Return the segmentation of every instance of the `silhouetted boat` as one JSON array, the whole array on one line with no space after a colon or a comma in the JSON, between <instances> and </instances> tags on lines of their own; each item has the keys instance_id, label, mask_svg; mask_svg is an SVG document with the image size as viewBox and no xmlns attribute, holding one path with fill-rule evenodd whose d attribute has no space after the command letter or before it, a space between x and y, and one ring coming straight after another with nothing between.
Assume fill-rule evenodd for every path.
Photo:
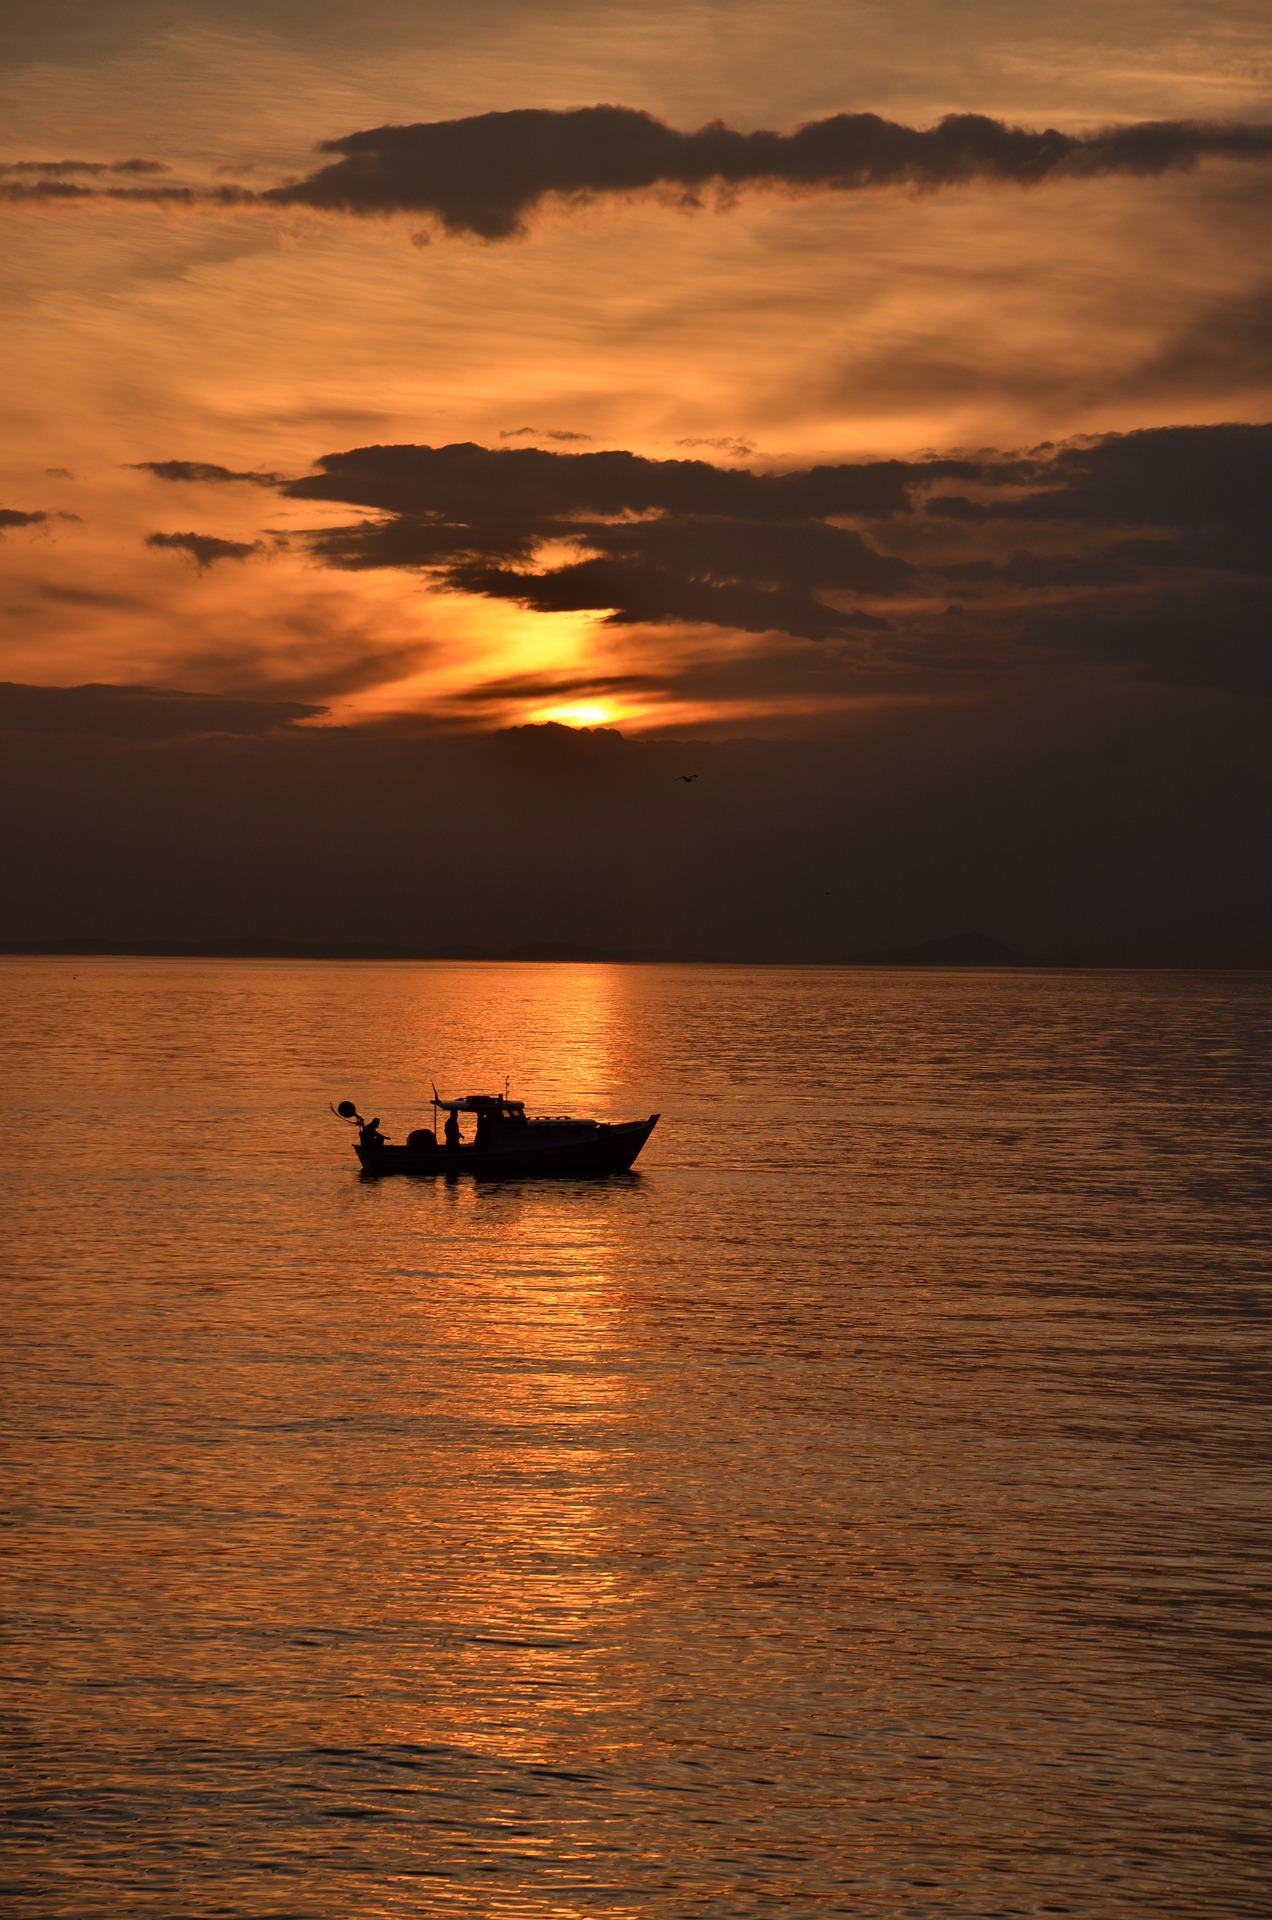
<instances>
[{"instance_id":1,"label":"silhouetted boat","mask_svg":"<svg viewBox=\"0 0 1272 1920\"><path fill-rule=\"evenodd\" d=\"M540 1176L590 1176L629 1171L660 1117L656 1112L644 1120L614 1123L563 1116L527 1117L522 1101L475 1094L456 1100L442 1100L434 1091L434 1128L415 1129L398 1145L380 1134L378 1117L366 1122L350 1101L344 1100L333 1111L358 1128L357 1157L368 1175L470 1173L485 1178ZM475 1138L467 1143L461 1139L459 1114L476 1116ZM442 1141L437 1138L436 1117L439 1111L448 1115Z\"/></svg>"}]
</instances>

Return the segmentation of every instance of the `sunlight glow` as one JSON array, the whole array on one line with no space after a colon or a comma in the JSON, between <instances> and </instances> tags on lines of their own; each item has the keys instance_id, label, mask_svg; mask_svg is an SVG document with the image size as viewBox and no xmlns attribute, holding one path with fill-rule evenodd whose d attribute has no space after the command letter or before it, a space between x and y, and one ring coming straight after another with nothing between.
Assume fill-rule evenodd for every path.
<instances>
[{"instance_id":1,"label":"sunlight glow","mask_svg":"<svg viewBox=\"0 0 1272 1920\"><path fill-rule=\"evenodd\" d=\"M581 702L553 706L537 711L530 717L535 723L554 722L577 728L613 725L624 716L619 709L609 703L597 702Z\"/></svg>"}]
</instances>

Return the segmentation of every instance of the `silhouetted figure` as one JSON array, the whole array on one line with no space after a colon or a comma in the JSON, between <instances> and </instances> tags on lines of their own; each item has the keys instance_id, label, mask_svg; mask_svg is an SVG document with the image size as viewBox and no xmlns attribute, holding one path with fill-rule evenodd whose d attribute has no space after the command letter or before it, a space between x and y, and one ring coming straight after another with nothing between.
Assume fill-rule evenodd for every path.
<instances>
[{"instance_id":1,"label":"silhouetted figure","mask_svg":"<svg viewBox=\"0 0 1272 1920\"><path fill-rule=\"evenodd\" d=\"M444 1128L444 1138L447 1149L455 1150L461 1145L460 1127L457 1114L452 1108L448 1113Z\"/></svg>"},{"instance_id":2,"label":"silhouetted figure","mask_svg":"<svg viewBox=\"0 0 1272 1920\"><path fill-rule=\"evenodd\" d=\"M376 1148L383 1146L385 1142L384 1136L379 1132L379 1116L360 1124L360 1143L363 1147Z\"/></svg>"}]
</instances>

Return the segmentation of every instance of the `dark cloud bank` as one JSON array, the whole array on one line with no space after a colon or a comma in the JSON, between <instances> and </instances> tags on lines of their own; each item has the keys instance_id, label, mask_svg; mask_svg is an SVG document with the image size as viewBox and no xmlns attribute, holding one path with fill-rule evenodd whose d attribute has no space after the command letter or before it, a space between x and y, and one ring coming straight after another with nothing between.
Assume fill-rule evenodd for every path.
<instances>
[{"instance_id":1,"label":"dark cloud bank","mask_svg":"<svg viewBox=\"0 0 1272 1920\"><path fill-rule=\"evenodd\" d=\"M273 732L295 722L322 714L321 707L293 702L238 699L138 686L94 684L68 688L35 686L0 681L0 733L12 747L15 735L91 737L100 740L178 741L198 737L248 736Z\"/></svg>"},{"instance_id":2,"label":"dark cloud bank","mask_svg":"<svg viewBox=\"0 0 1272 1920\"><path fill-rule=\"evenodd\" d=\"M1055 129L1026 130L980 114L952 114L930 129L911 128L870 113L842 113L789 132L739 131L719 122L684 133L638 110L601 104L570 111L531 109L491 113L456 120L370 128L320 143L318 152L337 156L308 177L256 193L234 186L200 189L165 183L104 184L98 175L158 172L158 162L20 162L0 171L0 199L70 203L95 197L135 203L305 206L359 216L406 212L433 216L446 231L500 241L524 232L527 216L547 198L583 199L663 191L690 205L706 192L727 196L745 188L848 192L893 185L935 190L979 181L1031 186L1052 178L1158 174L1192 167L1204 159L1257 160L1272 157L1272 126L1175 121L1135 123L1074 136Z\"/></svg>"},{"instance_id":3,"label":"dark cloud bank","mask_svg":"<svg viewBox=\"0 0 1272 1920\"><path fill-rule=\"evenodd\" d=\"M511 600L542 612L593 611L610 627L712 628L757 638L743 650L721 647L714 667L701 646L668 645L667 689L694 699L786 692L911 693L957 692L1078 662L1136 678L1272 694L1272 427L1235 425L1109 435L1012 454L984 453L758 473L697 460L652 461L623 451L564 453L533 448L374 446L324 456L316 473L281 485L291 499L353 504L376 516L309 535L312 554L333 568L420 568L440 589ZM596 681L543 680L542 692L597 691ZM535 563L544 541L572 543L573 556Z\"/></svg>"},{"instance_id":4,"label":"dark cloud bank","mask_svg":"<svg viewBox=\"0 0 1272 1920\"><path fill-rule=\"evenodd\" d=\"M703 190L757 186L850 191L895 184L935 189L979 180L1031 185L1050 177L1157 173L1193 165L1202 157L1256 158L1272 154L1272 127L1149 122L1075 137L1055 130L1027 131L978 114L949 115L930 130L910 128L869 113L846 113L808 124L790 134L737 131L719 122L685 134L648 114L610 105L572 111L526 110L487 114L456 121L377 127L323 143L319 151L340 156L304 181L269 191L267 199L355 213L413 212L433 214L447 230L500 240L523 231L526 215L549 195L574 198L665 189L693 195Z\"/></svg>"},{"instance_id":5,"label":"dark cloud bank","mask_svg":"<svg viewBox=\"0 0 1272 1920\"><path fill-rule=\"evenodd\" d=\"M1096 704L1075 684L1039 699L1018 692L964 708L920 706L859 713L831 740L685 742L541 728L475 736L410 738L387 731L296 727L304 709L111 688L7 690L0 704L0 802L23 828L0 841L0 944L80 940L212 944L261 941L321 949L512 953L536 949L828 962L976 928L1031 956L1113 962L1272 963L1272 746L1265 704L1162 687Z\"/></svg>"}]
</instances>

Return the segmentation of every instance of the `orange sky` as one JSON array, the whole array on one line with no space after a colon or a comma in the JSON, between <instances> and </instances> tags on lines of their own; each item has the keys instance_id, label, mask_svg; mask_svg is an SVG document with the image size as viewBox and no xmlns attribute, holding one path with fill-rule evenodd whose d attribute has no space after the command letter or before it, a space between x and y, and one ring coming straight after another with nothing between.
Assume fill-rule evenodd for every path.
<instances>
[{"instance_id":1,"label":"orange sky","mask_svg":"<svg viewBox=\"0 0 1272 1920\"><path fill-rule=\"evenodd\" d=\"M436 588L416 570L334 572L288 535L354 518L348 508L283 499L252 484L171 486L131 464L176 458L297 476L322 454L377 441L612 448L767 468L958 447L1012 448L1076 434L1270 418L1272 360L1227 317L1256 311L1269 286L1267 166L1206 162L1194 172L935 191L742 195L728 209L687 212L651 197L545 209L525 240L413 239L424 223L410 215L368 220L288 209L3 208L5 384L0 507L49 515L0 543L1 679L65 686L92 680L313 698L341 717L434 708L475 687L534 674L628 676L641 690L597 699L517 699L483 709L484 722L556 716L634 728L808 713L817 700L796 688L692 702L658 685L664 664L753 644L718 628L605 627L594 612L550 612ZM265 186L312 168L314 143L362 127L520 108L623 102L690 129L710 119L783 130L836 111L869 110L921 126L955 110L1076 131L1115 121L1178 118L1267 121L1272 55L1263 5L1079 7L1031 25L1016 6L814 4L474 6L459 24L451 7L194 3L182 12L147 0L107 11L57 4L7 28L3 161L159 159L182 181ZM189 530L254 545L252 556L197 568L188 554L144 545L148 534Z\"/></svg>"}]
</instances>

